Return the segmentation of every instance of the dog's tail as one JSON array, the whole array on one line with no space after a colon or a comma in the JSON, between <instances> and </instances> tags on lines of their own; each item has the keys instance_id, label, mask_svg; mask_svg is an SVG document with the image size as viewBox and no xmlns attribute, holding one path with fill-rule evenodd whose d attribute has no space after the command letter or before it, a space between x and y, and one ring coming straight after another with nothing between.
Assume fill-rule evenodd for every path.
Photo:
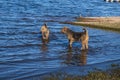
<instances>
[{"instance_id":1,"label":"dog's tail","mask_svg":"<svg viewBox=\"0 0 120 80\"><path fill-rule=\"evenodd\" d=\"M85 28L83 28L83 31L87 34L88 34L88 30Z\"/></svg>"}]
</instances>

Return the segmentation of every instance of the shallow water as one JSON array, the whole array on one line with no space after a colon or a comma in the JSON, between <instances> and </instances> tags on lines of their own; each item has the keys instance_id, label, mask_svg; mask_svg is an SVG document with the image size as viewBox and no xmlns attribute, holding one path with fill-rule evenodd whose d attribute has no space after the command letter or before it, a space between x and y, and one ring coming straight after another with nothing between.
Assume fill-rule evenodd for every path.
<instances>
[{"instance_id":1,"label":"shallow water","mask_svg":"<svg viewBox=\"0 0 120 80\"><path fill-rule=\"evenodd\" d=\"M28 77L32 79L32 76L41 75L63 67L75 66L79 66L92 64L99 63L107 61L118 60L120 59L120 34L118 33L100 30L96 29L88 28L89 32L90 39L89 42L89 50L87 51L80 51L81 45L79 42L74 42L73 47L71 51L67 46L68 46L68 42L66 36L60 32L61 28L64 26L69 26L69 28L75 31L82 31L82 27L75 26L66 24L61 24L58 22L65 21L73 21L75 17L77 17L81 15L84 16L120 16L120 4L118 3L107 3L102 0L79 0L75 2L74 0L21 0L0 0L0 73L0 79L5 80L24 79L22 78ZM44 44L41 39L40 28L43 24L45 22L46 22L50 30L50 39L48 43Z\"/></svg>"}]
</instances>

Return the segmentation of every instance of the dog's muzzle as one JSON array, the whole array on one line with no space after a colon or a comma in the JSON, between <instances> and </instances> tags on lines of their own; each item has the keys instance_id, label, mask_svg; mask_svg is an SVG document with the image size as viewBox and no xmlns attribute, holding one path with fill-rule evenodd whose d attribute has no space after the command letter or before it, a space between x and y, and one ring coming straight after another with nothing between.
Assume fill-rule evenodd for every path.
<instances>
[{"instance_id":1,"label":"dog's muzzle","mask_svg":"<svg viewBox=\"0 0 120 80\"><path fill-rule=\"evenodd\" d=\"M43 39L47 39L46 34L46 32L42 32L42 37Z\"/></svg>"},{"instance_id":2,"label":"dog's muzzle","mask_svg":"<svg viewBox=\"0 0 120 80\"><path fill-rule=\"evenodd\" d=\"M63 29L62 28L61 33L65 33Z\"/></svg>"}]
</instances>

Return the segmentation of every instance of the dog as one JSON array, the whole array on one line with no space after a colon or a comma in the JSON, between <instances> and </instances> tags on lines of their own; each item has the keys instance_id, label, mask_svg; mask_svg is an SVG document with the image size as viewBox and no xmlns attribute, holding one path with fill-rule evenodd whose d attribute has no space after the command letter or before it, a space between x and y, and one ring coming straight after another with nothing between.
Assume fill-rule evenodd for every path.
<instances>
[{"instance_id":1,"label":"dog","mask_svg":"<svg viewBox=\"0 0 120 80\"><path fill-rule=\"evenodd\" d=\"M72 43L75 41L81 41L82 45L81 51L82 50L88 49L88 43L89 37L87 29L83 28L83 32L75 32L71 30L67 27L63 27L61 30L62 33L67 35L67 36L69 43L69 47L72 48Z\"/></svg>"},{"instance_id":2,"label":"dog","mask_svg":"<svg viewBox=\"0 0 120 80\"><path fill-rule=\"evenodd\" d=\"M49 30L46 24L45 24L41 27L40 31L42 35L42 39L44 40L48 40L49 38L50 31Z\"/></svg>"}]
</instances>

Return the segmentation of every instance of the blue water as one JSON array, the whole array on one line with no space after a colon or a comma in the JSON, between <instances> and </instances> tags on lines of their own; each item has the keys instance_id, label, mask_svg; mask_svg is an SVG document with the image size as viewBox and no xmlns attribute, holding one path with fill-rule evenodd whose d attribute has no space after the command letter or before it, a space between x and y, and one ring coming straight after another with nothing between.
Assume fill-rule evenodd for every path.
<instances>
[{"instance_id":1,"label":"blue water","mask_svg":"<svg viewBox=\"0 0 120 80\"><path fill-rule=\"evenodd\" d=\"M99 63L107 61L118 60L120 59L120 34L115 32L99 30L98 29L86 28L88 29L90 38L89 43L89 50L87 51L80 51L81 45L78 41L73 44L73 49L71 50L68 49L68 43L67 39L63 33L62 35L60 31L63 26L69 26L69 28L75 31L82 31L82 27L81 26L77 26L66 24L61 24L58 22L70 21L74 21L76 17L79 17L80 15L85 16L91 17L92 16L120 16L120 4L118 3L107 3L102 0L76 0L78 1L72 0L0 0L0 80L16 80L20 79L21 80L27 77L31 79L36 76L44 74L58 69L61 68L73 66L79 66L92 64ZM40 31L40 27L42 26L44 22L46 22L50 30L50 40L48 44L46 44L42 43Z\"/></svg>"}]
</instances>

